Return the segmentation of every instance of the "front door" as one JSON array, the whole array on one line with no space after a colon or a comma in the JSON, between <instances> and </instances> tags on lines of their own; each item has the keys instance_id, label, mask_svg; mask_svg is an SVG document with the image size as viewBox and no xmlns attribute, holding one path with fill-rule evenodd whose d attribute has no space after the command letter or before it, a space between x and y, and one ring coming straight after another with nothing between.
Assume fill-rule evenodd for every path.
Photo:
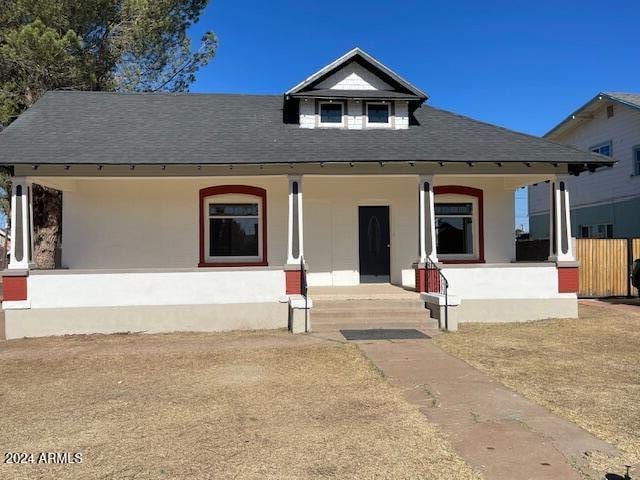
<instances>
[{"instance_id":1,"label":"front door","mask_svg":"<svg viewBox=\"0 0 640 480\"><path fill-rule=\"evenodd\" d=\"M359 263L360 279L361 283L390 282L390 243L389 220L389 206L360 206L359 211Z\"/></svg>"}]
</instances>

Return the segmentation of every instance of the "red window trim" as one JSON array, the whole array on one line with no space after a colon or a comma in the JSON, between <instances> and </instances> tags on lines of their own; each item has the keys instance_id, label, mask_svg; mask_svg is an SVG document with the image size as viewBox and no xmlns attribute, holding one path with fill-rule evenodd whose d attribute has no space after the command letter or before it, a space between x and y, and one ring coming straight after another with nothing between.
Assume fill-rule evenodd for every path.
<instances>
[{"instance_id":1,"label":"red window trim","mask_svg":"<svg viewBox=\"0 0 640 480\"><path fill-rule=\"evenodd\" d=\"M485 263L484 238L484 223L483 200L483 190L467 186L447 185L442 186L434 186L434 195L443 194L451 194L464 195L474 197L477 199L478 207L478 239L479 250L477 259L439 259L439 262L445 264L462 264Z\"/></svg>"},{"instance_id":2,"label":"red window trim","mask_svg":"<svg viewBox=\"0 0 640 480\"><path fill-rule=\"evenodd\" d=\"M244 185L221 185L204 188L199 191L199 262L198 267L236 267L259 266L268 266L267 253L267 203L266 190L262 188ZM209 197L224 194L241 194L259 197L261 202L262 218L262 260L257 262L207 262L205 259L205 249L204 200Z\"/></svg>"}]
</instances>

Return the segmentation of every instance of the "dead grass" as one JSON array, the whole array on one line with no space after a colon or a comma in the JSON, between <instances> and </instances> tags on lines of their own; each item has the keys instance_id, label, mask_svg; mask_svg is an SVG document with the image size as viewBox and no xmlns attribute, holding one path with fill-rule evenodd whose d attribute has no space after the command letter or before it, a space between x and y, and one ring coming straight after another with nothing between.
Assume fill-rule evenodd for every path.
<instances>
[{"instance_id":1,"label":"dead grass","mask_svg":"<svg viewBox=\"0 0 640 480\"><path fill-rule=\"evenodd\" d=\"M456 334L438 336L437 341L441 347L483 371L496 377L503 383L554 412L569 419L604 440L614 445L623 452L624 458L616 460L619 466L623 462L640 463L640 313L601 307L581 305L579 320L554 320L515 324L467 324Z\"/></svg>"},{"instance_id":2,"label":"dead grass","mask_svg":"<svg viewBox=\"0 0 640 480\"><path fill-rule=\"evenodd\" d=\"M3 416L0 428L0 443L3 451L26 452L57 451L82 452L84 460L80 465L1 465L0 477L15 479L57 478L62 479L347 478L478 478L430 423L394 391L358 350L350 345L325 343L307 336L292 336L282 332L273 333L92 336L9 341L0 344L0 402Z\"/></svg>"}]
</instances>

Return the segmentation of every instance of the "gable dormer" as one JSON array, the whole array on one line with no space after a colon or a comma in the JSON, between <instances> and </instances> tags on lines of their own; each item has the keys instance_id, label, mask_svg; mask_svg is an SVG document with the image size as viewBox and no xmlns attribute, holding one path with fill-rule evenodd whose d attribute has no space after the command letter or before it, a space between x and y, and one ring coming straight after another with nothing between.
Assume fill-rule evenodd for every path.
<instances>
[{"instance_id":1,"label":"gable dormer","mask_svg":"<svg viewBox=\"0 0 640 480\"><path fill-rule=\"evenodd\" d=\"M285 93L285 111L294 112L301 128L384 129L408 129L413 112L428 98L426 94L411 84L387 67L360 49L355 48L309 77Z\"/></svg>"}]
</instances>

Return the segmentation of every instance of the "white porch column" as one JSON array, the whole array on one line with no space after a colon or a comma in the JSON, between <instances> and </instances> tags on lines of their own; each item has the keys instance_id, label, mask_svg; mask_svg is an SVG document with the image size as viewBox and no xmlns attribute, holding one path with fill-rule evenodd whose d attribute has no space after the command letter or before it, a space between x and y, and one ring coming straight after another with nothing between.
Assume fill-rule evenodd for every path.
<instances>
[{"instance_id":1,"label":"white porch column","mask_svg":"<svg viewBox=\"0 0 640 480\"><path fill-rule=\"evenodd\" d=\"M12 182L11 211L11 241L10 258L8 269L14 270L18 269L23 270L28 270L32 255L32 228L31 189L31 185L25 177L13 177Z\"/></svg>"},{"instance_id":2,"label":"white porch column","mask_svg":"<svg viewBox=\"0 0 640 480\"><path fill-rule=\"evenodd\" d=\"M435 222L433 183L433 176L429 175L420 175L419 180L419 263L426 263L427 258L437 264L437 260Z\"/></svg>"},{"instance_id":3,"label":"white porch column","mask_svg":"<svg viewBox=\"0 0 640 480\"><path fill-rule=\"evenodd\" d=\"M302 175L288 175L289 184L288 195L288 232L287 263L284 268L285 272L285 292L289 297L289 330L293 333L309 332L311 328L310 317L311 301L308 297L306 287L306 263L304 263L303 218L303 208Z\"/></svg>"},{"instance_id":4,"label":"white porch column","mask_svg":"<svg viewBox=\"0 0 640 480\"><path fill-rule=\"evenodd\" d=\"M559 262L571 262L575 261L573 246L571 227L571 217L568 185L567 180L569 175L557 175L550 183L550 218L549 222L550 253L549 260Z\"/></svg>"},{"instance_id":5,"label":"white porch column","mask_svg":"<svg viewBox=\"0 0 640 480\"><path fill-rule=\"evenodd\" d=\"M288 202L289 206L288 211L288 238L287 261L288 265L300 264L301 260L304 256L303 245L303 204L302 181L302 176L296 175L291 175L288 177L289 183L289 187Z\"/></svg>"},{"instance_id":6,"label":"white porch column","mask_svg":"<svg viewBox=\"0 0 640 480\"><path fill-rule=\"evenodd\" d=\"M415 273L415 289L419 292L425 292L429 291L430 278L428 278L427 265L428 260L437 263L435 220L433 182L433 175L420 175L418 178L419 182L418 186L419 198L418 226L419 230L418 260L413 266Z\"/></svg>"}]
</instances>

